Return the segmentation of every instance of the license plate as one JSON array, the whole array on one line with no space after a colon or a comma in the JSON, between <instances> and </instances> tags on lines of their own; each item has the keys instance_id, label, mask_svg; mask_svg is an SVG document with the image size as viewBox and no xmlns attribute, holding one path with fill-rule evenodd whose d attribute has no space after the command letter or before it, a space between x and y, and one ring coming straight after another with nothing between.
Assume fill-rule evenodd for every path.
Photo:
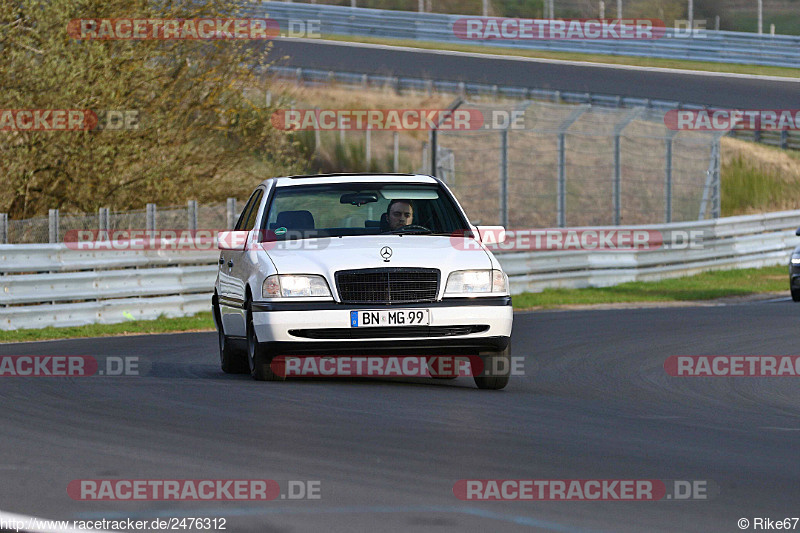
<instances>
[{"instance_id":1,"label":"license plate","mask_svg":"<svg viewBox=\"0 0 800 533\"><path fill-rule=\"evenodd\" d=\"M351 327L376 327L399 326L424 325L429 325L429 310L425 309L398 309L396 310L367 310L351 311L350 314Z\"/></svg>"}]
</instances>

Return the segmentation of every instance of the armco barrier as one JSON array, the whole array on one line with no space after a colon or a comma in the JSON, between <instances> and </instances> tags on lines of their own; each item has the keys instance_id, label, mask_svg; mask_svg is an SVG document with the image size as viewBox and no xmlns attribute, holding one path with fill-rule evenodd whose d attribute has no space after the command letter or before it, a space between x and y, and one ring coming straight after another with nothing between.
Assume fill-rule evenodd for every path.
<instances>
[{"instance_id":1,"label":"armco barrier","mask_svg":"<svg viewBox=\"0 0 800 533\"><path fill-rule=\"evenodd\" d=\"M457 44L475 44L513 48L659 58L788 67L794 68L800 64L800 36L776 35L761 35L753 33L703 30L690 35L667 28L665 37L651 40L499 40L476 41L459 39L453 30L453 23L465 16L348 7L342 6L288 2L269 2L255 3L245 0L240 0L239 8L250 16L267 16L278 21L282 30L286 32L290 20L300 21L319 20L321 35L346 35L389 38Z\"/></svg>"},{"instance_id":2,"label":"armco barrier","mask_svg":"<svg viewBox=\"0 0 800 533\"><path fill-rule=\"evenodd\" d=\"M512 295L527 291L538 292L546 288L578 288L611 286L630 281L647 281L691 275L710 270L749 268L787 264L795 246L800 245L800 238L794 234L800 223L800 210L671 224L635 226L636 229L657 230L673 236L683 235L693 231L702 236L696 247L689 246L675 249L659 248L653 250L629 251L544 251L517 253L499 253L498 257L510 279ZM611 227L591 229L615 229Z\"/></svg>"},{"instance_id":3,"label":"armco barrier","mask_svg":"<svg viewBox=\"0 0 800 533\"><path fill-rule=\"evenodd\" d=\"M22 244L0 246L0 329L8 330L52 326L71 326L95 323L117 323L137 319L154 319L162 315L170 317L187 316L210 309L210 299L217 270L218 251L140 250L89 251L69 249L66 244Z\"/></svg>"},{"instance_id":4,"label":"armco barrier","mask_svg":"<svg viewBox=\"0 0 800 533\"><path fill-rule=\"evenodd\" d=\"M209 309L219 254L215 250L197 251L156 250L138 251L92 251L68 249L64 244L25 244L21 245L0 245L0 330L54 326L70 326L93 323L117 323L133 319L154 319L161 315L185 316ZM693 222L640 226L635 229L660 231L676 240L667 244L677 244L679 236L694 231L703 237L698 246L673 249L664 247L646 251L499 251L497 255L509 277L513 294L559 287L571 288L609 286L629 281L653 280L695 274L703 271L787 264L793 248L800 243L795 231L800 224L800 210ZM591 229L616 229L612 227Z\"/></svg>"}]
</instances>

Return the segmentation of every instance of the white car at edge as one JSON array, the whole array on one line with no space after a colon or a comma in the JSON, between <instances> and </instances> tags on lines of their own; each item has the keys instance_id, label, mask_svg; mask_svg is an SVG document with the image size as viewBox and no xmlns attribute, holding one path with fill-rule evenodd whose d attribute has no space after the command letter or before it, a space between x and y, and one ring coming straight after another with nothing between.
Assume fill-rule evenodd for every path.
<instances>
[{"instance_id":1,"label":"white car at edge","mask_svg":"<svg viewBox=\"0 0 800 533\"><path fill-rule=\"evenodd\" d=\"M212 304L219 338L221 368L227 373L250 372L258 380L281 380L270 365L275 356L352 355L480 356L484 367L473 377L478 388L501 389L508 383L510 372L510 340L513 317L508 279L496 258L480 241L491 235L498 242L505 237L501 226L474 227L444 182L426 175L394 174L336 174L332 175L283 177L264 180L253 192L233 231L218 234L219 268ZM395 215L409 218L390 221L388 211L390 204Z\"/></svg>"}]
</instances>

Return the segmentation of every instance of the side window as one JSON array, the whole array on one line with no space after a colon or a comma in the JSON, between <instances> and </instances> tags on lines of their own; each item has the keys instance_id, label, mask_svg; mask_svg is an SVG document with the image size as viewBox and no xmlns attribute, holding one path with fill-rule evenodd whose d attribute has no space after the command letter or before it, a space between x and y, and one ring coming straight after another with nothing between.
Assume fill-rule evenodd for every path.
<instances>
[{"instance_id":1,"label":"side window","mask_svg":"<svg viewBox=\"0 0 800 533\"><path fill-rule=\"evenodd\" d=\"M249 219L250 215L254 205L257 205L258 200L256 200L260 198L261 189L257 189L251 196L244 208L235 226L234 230L238 231L246 229L246 223Z\"/></svg>"},{"instance_id":2,"label":"side window","mask_svg":"<svg viewBox=\"0 0 800 533\"><path fill-rule=\"evenodd\" d=\"M258 189L254 195L253 202L252 206L248 214L244 229L248 231L252 230L255 226L257 216L263 194L263 189Z\"/></svg>"}]
</instances>

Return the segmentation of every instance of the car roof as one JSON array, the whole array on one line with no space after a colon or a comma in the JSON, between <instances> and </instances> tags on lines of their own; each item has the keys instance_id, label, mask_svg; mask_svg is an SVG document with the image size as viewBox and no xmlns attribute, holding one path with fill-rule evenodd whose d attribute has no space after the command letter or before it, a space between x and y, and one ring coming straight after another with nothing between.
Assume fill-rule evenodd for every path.
<instances>
[{"instance_id":1,"label":"car roof","mask_svg":"<svg viewBox=\"0 0 800 533\"><path fill-rule=\"evenodd\" d=\"M361 183L387 182L403 184L433 184L438 183L437 179L430 176L420 174L362 173L340 173L336 174L303 175L274 178L276 187L318 184Z\"/></svg>"}]
</instances>

